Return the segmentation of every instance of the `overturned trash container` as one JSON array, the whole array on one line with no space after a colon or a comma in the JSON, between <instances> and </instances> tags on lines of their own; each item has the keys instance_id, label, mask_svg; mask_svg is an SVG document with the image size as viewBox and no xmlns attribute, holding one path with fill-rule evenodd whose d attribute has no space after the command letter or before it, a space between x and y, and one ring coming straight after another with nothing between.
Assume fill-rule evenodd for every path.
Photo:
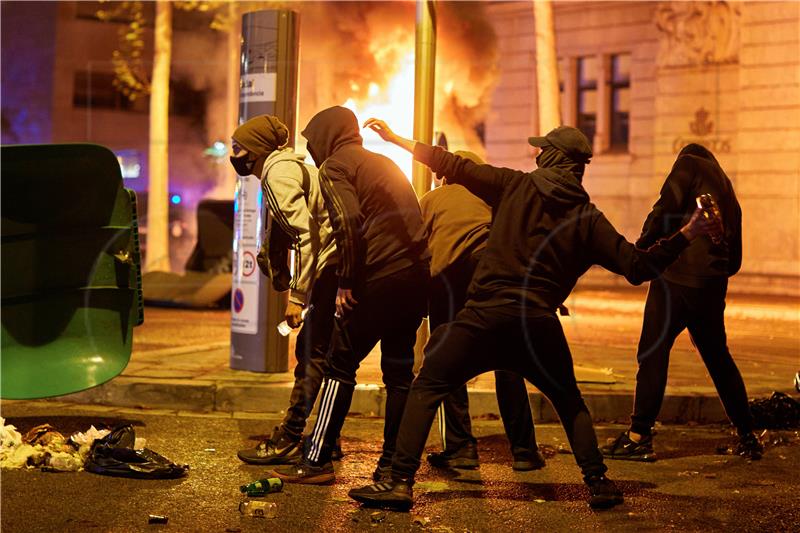
<instances>
[{"instance_id":1,"label":"overturned trash container","mask_svg":"<svg viewBox=\"0 0 800 533\"><path fill-rule=\"evenodd\" d=\"M131 356L133 327L144 322L135 193L122 187L120 167L114 154L105 147L88 144L6 146L0 148L2 180L2 385L1 394L3 399L28 399L55 396L76 392L101 384L122 372Z\"/></svg>"}]
</instances>

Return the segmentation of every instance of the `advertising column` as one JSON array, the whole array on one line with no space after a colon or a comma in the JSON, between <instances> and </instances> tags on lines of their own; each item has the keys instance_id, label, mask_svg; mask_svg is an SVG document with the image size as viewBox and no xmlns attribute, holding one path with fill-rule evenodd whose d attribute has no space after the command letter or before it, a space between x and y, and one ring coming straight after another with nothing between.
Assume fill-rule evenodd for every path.
<instances>
[{"instance_id":1,"label":"advertising column","mask_svg":"<svg viewBox=\"0 0 800 533\"><path fill-rule=\"evenodd\" d=\"M285 372L288 367L288 339L278 334L277 325L283 320L287 296L273 290L269 279L263 275L257 265L256 257L266 227L270 222L258 176L237 177L234 205L233 276L231 310L231 347L230 368L262 372ZM285 123L292 134L295 130L297 98L298 19L293 11L271 10L243 14L242 24L241 73L239 115L240 124L253 117L264 114L275 115Z\"/></svg>"}]
</instances>

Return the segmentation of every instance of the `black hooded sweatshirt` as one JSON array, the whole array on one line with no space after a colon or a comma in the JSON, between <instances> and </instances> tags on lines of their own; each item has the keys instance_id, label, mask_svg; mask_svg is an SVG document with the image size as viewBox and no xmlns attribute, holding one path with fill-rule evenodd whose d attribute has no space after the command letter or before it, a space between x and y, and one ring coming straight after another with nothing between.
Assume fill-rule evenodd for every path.
<instances>
[{"instance_id":1,"label":"black hooded sweatshirt","mask_svg":"<svg viewBox=\"0 0 800 533\"><path fill-rule=\"evenodd\" d=\"M356 283L375 280L428 260L425 233L418 201L409 181L397 165L386 157L363 148L357 120L351 111L342 107L333 107L322 111L313 117L302 134L308 141L308 149L320 169L321 188L330 217L340 257L338 268L339 286L346 289L353 288Z\"/></svg>"},{"instance_id":2,"label":"black hooded sweatshirt","mask_svg":"<svg viewBox=\"0 0 800 533\"><path fill-rule=\"evenodd\" d=\"M707 236L702 236L694 240L675 262L664 271L663 278L676 284L698 288L717 283L738 272L742 258L742 238L741 233L742 213L731 183L711 152L697 144L688 144L679 154L662 188L659 198L645 222L637 246L647 247L663 236L671 234L689 219L696 206L696 196L708 193L713 196L721 212L724 229L724 239L717 245Z\"/></svg>"},{"instance_id":3,"label":"black hooded sweatshirt","mask_svg":"<svg viewBox=\"0 0 800 533\"><path fill-rule=\"evenodd\" d=\"M485 307L518 303L523 306L527 315L554 313L570 293L579 277L594 263L623 276L633 285L657 277L690 243L680 232L658 242L647 250L638 249L619 234L602 213L593 205L575 173L581 173L583 165L571 166L568 160L558 167L540 168L530 173L487 165L480 165L436 147L417 142L413 156L437 173L447 175L449 181L460 183L482 198L492 207L493 217L487 246L470 286L467 306ZM574 168L573 173L564 168Z\"/></svg>"}]
</instances>

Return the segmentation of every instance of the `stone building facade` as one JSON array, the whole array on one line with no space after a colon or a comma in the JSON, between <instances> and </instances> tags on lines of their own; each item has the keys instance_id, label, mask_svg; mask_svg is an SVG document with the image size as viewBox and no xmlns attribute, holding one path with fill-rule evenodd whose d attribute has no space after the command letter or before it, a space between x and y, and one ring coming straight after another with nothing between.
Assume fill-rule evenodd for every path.
<instances>
[{"instance_id":1,"label":"stone building facade","mask_svg":"<svg viewBox=\"0 0 800 533\"><path fill-rule=\"evenodd\" d=\"M688 142L699 142L713 151L732 180L744 213L744 254L742 272L731 280L731 291L800 295L800 2L555 2L553 8L562 95L562 121L592 134L595 156L583 182L594 201L624 235L635 240L679 149ZM529 2L500 2L489 9L501 46L500 76L486 127L487 152L492 163L517 168L534 168L533 151L524 140L537 130L534 12ZM588 283L617 284L622 280L597 269L587 276Z\"/></svg>"}]
</instances>

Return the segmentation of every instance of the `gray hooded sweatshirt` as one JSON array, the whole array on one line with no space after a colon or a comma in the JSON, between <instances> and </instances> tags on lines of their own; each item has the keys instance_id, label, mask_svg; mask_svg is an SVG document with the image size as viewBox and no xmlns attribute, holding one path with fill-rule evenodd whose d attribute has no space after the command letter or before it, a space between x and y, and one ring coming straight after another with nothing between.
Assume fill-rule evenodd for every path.
<instances>
[{"instance_id":1,"label":"gray hooded sweatshirt","mask_svg":"<svg viewBox=\"0 0 800 533\"><path fill-rule=\"evenodd\" d=\"M261 178L264 198L269 208L269 218L264 242L269 243L269 268L275 290L291 290L290 301L305 305L309 291L321 271L327 266L336 265L338 258L329 217L321 195L318 173L316 167L304 163L304 157L297 154L289 147L272 152L266 159ZM288 252L293 252L291 267L287 261Z\"/></svg>"}]
</instances>

